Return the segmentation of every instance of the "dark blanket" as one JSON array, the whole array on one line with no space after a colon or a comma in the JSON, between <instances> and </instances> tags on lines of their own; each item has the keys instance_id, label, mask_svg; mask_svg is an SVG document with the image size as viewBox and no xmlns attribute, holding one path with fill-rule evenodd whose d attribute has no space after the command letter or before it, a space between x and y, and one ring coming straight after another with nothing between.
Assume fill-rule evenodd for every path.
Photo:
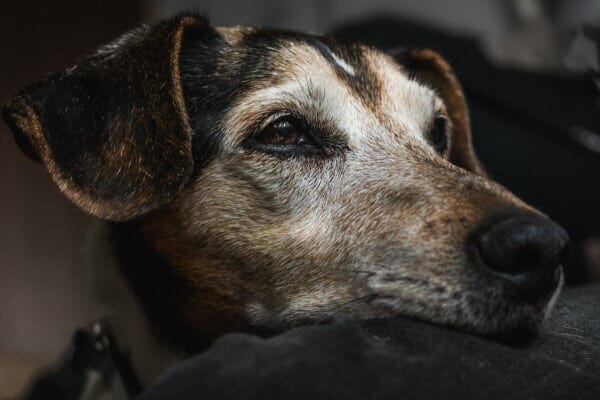
<instances>
[{"instance_id":1,"label":"dark blanket","mask_svg":"<svg viewBox=\"0 0 600 400\"><path fill-rule=\"evenodd\" d=\"M269 339L243 334L226 335L206 352L195 357L168 371L141 396L142 400L165 399L400 399L570 399L600 399L600 285L566 290L541 337L529 346L517 348L457 331L403 318L361 321L340 318L324 325L299 328Z\"/></svg>"}]
</instances>

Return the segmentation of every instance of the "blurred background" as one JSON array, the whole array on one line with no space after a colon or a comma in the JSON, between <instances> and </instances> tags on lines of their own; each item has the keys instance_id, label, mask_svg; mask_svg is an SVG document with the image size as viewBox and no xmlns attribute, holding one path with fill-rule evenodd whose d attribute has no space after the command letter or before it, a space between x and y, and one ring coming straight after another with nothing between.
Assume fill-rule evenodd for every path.
<instances>
[{"instance_id":1,"label":"blurred background","mask_svg":"<svg viewBox=\"0 0 600 400\"><path fill-rule=\"evenodd\" d=\"M25 1L3 0L0 6L0 102L6 102L18 88L75 62L77 58L139 23L154 21L188 8L205 12L215 24L271 26L320 32L333 32L341 37L356 39L385 48L400 46L426 46L435 48L449 59L463 83L471 108L476 149L492 176L566 227L574 241L568 261L568 283L577 284L600 278L600 84L598 72L600 33L600 0L368 0L318 0L296 1L268 0L149 0ZM6 125L0 123L0 398L18 394L37 370L54 362L66 347L75 328L89 322L85 317L86 301L81 264L81 248L90 219L62 197L41 168L19 152Z\"/></svg>"}]
</instances>

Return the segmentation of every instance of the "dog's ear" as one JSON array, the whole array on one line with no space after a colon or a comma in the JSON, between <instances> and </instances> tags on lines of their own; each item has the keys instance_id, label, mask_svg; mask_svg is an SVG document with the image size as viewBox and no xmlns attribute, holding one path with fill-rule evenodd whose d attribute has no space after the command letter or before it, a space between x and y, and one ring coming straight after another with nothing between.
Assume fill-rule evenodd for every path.
<instances>
[{"instance_id":1,"label":"dog's ear","mask_svg":"<svg viewBox=\"0 0 600 400\"><path fill-rule=\"evenodd\" d=\"M128 33L71 68L49 76L44 80L22 89L4 109L4 116L22 150L30 157L42 162L61 191L71 200L90 214L110 220L127 220L163 205L187 183L193 170L193 161L191 149L191 129L182 92L179 59L182 43L187 35L198 37L215 33L204 18L193 15L180 15L153 26L144 26Z\"/></svg>"},{"instance_id":2,"label":"dog's ear","mask_svg":"<svg viewBox=\"0 0 600 400\"><path fill-rule=\"evenodd\" d=\"M436 91L444 103L453 128L453 133L449 159L452 163L465 169L481 175L485 174L484 170L474 151L472 144L468 109L462 88L450 66L437 52L429 49L412 49L408 50L395 50L391 52L392 56L413 76Z\"/></svg>"}]
</instances>

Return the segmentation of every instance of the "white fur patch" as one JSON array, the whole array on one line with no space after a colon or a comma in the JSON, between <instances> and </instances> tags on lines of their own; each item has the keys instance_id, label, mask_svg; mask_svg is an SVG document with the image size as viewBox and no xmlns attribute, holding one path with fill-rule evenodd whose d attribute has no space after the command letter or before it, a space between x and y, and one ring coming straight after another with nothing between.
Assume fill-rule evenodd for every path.
<instances>
[{"instance_id":1,"label":"white fur patch","mask_svg":"<svg viewBox=\"0 0 600 400\"><path fill-rule=\"evenodd\" d=\"M560 279L556 289L551 298L548 302L544 310L544 317L547 321L559 297L561 292L564 285L564 273L561 271Z\"/></svg>"},{"instance_id":2,"label":"white fur patch","mask_svg":"<svg viewBox=\"0 0 600 400\"><path fill-rule=\"evenodd\" d=\"M339 66L347 73L352 76L356 75L354 68L350 65L344 60L330 50L329 51L329 52L332 57L338 66Z\"/></svg>"}]
</instances>

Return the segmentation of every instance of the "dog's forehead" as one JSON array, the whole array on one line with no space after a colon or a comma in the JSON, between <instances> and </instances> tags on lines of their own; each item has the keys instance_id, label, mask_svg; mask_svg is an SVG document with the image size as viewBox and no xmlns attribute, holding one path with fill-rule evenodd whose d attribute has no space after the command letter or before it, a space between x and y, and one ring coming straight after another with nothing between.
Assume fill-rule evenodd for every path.
<instances>
[{"instance_id":1,"label":"dog's forehead","mask_svg":"<svg viewBox=\"0 0 600 400\"><path fill-rule=\"evenodd\" d=\"M354 43L343 43L324 37L308 34L260 30L249 28L219 28L220 33L235 50L234 54L252 62L247 73L254 77L248 85L248 89L236 99L225 119L227 132L234 133L229 139L233 145L239 138L234 134L247 132L249 124L264 117L271 111L285 108L300 109L313 116L317 115L335 124L349 139L349 143L362 141L367 133L372 136L380 136L385 132L416 134L426 129L436 111L440 106L440 101L433 90L415 80L396 62L389 56L371 47Z\"/></svg>"}]
</instances>

